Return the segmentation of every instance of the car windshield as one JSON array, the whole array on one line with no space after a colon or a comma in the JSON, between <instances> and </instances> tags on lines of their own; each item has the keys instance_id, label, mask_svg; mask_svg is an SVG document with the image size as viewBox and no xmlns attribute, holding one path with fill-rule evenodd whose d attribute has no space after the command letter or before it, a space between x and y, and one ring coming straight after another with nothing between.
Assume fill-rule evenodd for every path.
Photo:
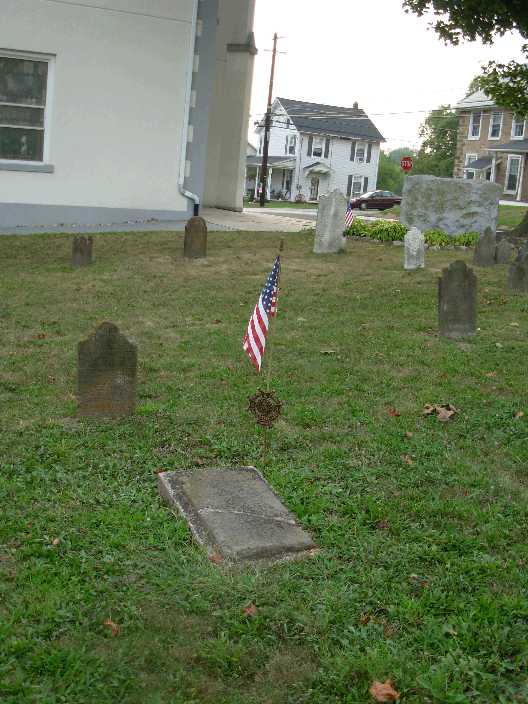
<instances>
[{"instance_id":1,"label":"car windshield","mask_svg":"<svg viewBox=\"0 0 528 704\"><path fill-rule=\"evenodd\" d=\"M366 192L360 197L363 198L369 198L373 196L374 196L375 192Z\"/></svg>"}]
</instances>

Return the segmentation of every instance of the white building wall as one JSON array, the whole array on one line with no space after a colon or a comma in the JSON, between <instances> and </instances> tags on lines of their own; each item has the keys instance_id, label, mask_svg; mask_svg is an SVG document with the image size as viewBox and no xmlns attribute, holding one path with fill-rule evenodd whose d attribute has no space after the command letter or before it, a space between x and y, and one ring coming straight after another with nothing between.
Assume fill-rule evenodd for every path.
<instances>
[{"instance_id":1,"label":"white building wall","mask_svg":"<svg viewBox=\"0 0 528 704\"><path fill-rule=\"evenodd\" d=\"M164 211L187 211L187 200L178 192L181 140L184 112L188 57L194 40L192 29L194 0L85 0L81 3L59 3L46 0L0 0L0 16L9 20L0 22L0 48L55 55L54 90L48 97L51 117L49 163L55 168L52 174L0 171L0 199L3 203L144 209Z\"/></svg>"}]
</instances>

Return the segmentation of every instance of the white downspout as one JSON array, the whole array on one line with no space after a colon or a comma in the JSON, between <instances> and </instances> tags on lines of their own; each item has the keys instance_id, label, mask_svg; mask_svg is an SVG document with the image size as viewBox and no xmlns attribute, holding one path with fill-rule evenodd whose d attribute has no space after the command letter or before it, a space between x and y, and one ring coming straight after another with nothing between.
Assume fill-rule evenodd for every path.
<instances>
[{"instance_id":1,"label":"white downspout","mask_svg":"<svg viewBox=\"0 0 528 704\"><path fill-rule=\"evenodd\" d=\"M186 189L184 185L186 168L187 149L189 129L190 109L193 77L194 71L198 13L199 0L194 0L193 16L191 28L191 43L190 47L187 71L187 82L185 94L184 115L182 130L180 168L178 184L179 193L189 200L193 201L194 211L194 215L199 215L200 199L198 195Z\"/></svg>"}]
</instances>

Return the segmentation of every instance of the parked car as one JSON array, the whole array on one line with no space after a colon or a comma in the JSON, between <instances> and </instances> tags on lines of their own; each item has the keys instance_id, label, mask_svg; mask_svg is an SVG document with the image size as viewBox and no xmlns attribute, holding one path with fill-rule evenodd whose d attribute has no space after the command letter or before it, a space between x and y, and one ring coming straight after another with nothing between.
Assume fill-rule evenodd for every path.
<instances>
[{"instance_id":1,"label":"parked car","mask_svg":"<svg viewBox=\"0 0 528 704\"><path fill-rule=\"evenodd\" d=\"M368 192L350 201L352 208L358 208L362 210L385 210L401 203L402 198L389 191L375 191L371 192Z\"/></svg>"}]
</instances>

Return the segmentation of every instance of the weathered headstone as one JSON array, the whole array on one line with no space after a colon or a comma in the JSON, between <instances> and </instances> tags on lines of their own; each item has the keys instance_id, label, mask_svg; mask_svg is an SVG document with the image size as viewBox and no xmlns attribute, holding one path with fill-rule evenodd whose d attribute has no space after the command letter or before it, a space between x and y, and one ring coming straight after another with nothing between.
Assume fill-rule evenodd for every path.
<instances>
[{"instance_id":1,"label":"weathered headstone","mask_svg":"<svg viewBox=\"0 0 528 704\"><path fill-rule=\"evenodd\" d=\"M73 238L72 245L72 266L75 268L79 268L91 265L93 261L93 237L80 235Z\"/></svg>"},{"instance_id":2,"label":"weathered headstone","mask_svg":"<svg viewBox=\"0 0 528 704\"><path fill-rule=\"evenodd\" d=\"M312 550L314 544L309 534L300 527L295 519L259 472L252 466L236 469L206 469L202 470L169 472L158 475L159 492L169 505L177 509L187 521L196 540L207 548L209 554L234 561L266 559L278 559Z\"/></svg>"},{"instance_id":3,"label":"weathered headstone","mask_svg":"<svg viewBox=\"0 0 528 704\"><path fill-rule=\"evenodd\" d=\"M528 293L528 248L522 248L514 262L512 264L509 271L508 283L509 289L515 292Z\"/></svg>"},{"instance_id":4,"label":"weathered headstone","mask_svg":"<svg viewBox=\"0 0 528 704\"><path fill-rule=\"evenodd\" d=\"M114 324L105 322L85 341L78 343L78 398L79 404L78 415L85 417L118 417L132 414L135 410L137 367L137 348L122 335Z\"/></svg>"},{"instance_id":5,"label":"weathered headstone","mask_svg":"<svg viewBox=\"0 0 528 704\"><path fill-rule=\"evenodd\" d=\"M504 237L497 246L496 255L496 264L510 264L512 260L513 256L515 252L515 248L513 244L506 239Z\"/></svg>"},{"instance_id":6,"label":"weathered headstone","mask_svg":"<svg viewBox=\"0 0 528 704\"><path fill-rule=\"evenodd\" d=\"M484 267L494 266L497 262L497 242L496 233L490 228L486 228L485 232L480 237L476 245L473 260L474 265Z\"/></svg>"},{"instance_id":7,"label":"weathered headstone","mask_svg":"<svg viewBox=\"0 0 528 704\"><path fill-rule=\"evenodd\" d=\"M477 278L473 271L462 261L455 261L448 268L443 270L441 278L439 279L438 294L439 329L442 336L450 338L460 338L474 335L476 331L477 307Z\"/></svg>"},{"instance_id":8,"label":"weathered headstone","mask_svg":"<svg viewBox=\"0 0 528 704\"><path fill-rule=\"evenodd\" d=\"M337 189L326 196L320 196L314 246L314 253L319 254L331 254L340 252L344 250L346 239L344 235L347 201L344 195Z\"/></svg>"},{"instance_id":9,"label":"weathered headstone","mask_svg":"<svg viewBox=\"0 0 528 704\"><path fill-rule=\"evenodd\" d=\"M417 228L412 227L406 235L404 241L405 250L404 257L404 266L405 270L413 270L425 267L425 239L423 234Z\"/></svg>"},{"instance_id":10,"label":"weathered headstone","mask_svg":"<svg viewBox=\"0 0 528 704\"><path fill-rule=\"evenodd\" d=\"M455 235L471 232L483 233L488 226L495 231L497 226L499 200L502 196L503 189L498 184L477 180L441 178L424 175L406 177L404 187L400 218L401 222L410 227L414 226L423 231L430 229L440 229L450 235Z\"/></svg>"},{"instance_id":11,"label":"weathered headstone","mask_svg":"<svg viewBox=\"0 0 528 704\"><path fill-rule=\"evenodd\" d=\"M184 257L192 259L207 257L207 241L208 233L206 221L202 217L196 216L189 219L185 228L184 253Z\"/></svg>"}]
</instances>

